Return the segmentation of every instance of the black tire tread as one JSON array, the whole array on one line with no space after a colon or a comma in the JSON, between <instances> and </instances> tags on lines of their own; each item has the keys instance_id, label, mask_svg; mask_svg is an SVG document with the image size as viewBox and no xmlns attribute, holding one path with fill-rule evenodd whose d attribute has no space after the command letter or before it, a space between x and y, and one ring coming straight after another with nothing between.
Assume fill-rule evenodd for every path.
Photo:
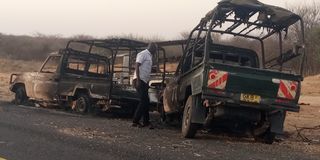
<instances>
[{"instance_id":1,"label":"black tire tread","mask_svg":"<svg viewBox=\"0 0 320 160\"><path fill-rule=\"evenodd\" d=\"M191 123L191 119L192 113L190 112L186 112L187 107L189 107L189 105L191 110L193 106L193 98L194 98L193 96L189 96L186 102L186 103L183 116L182 125L182 134L184 138L194 138L199 127L199 124L193 123ZM189 118L186 126L184 126L185 124L185 116L188 116L184 114L189 113Z\"/></svg>"}]
</instances>

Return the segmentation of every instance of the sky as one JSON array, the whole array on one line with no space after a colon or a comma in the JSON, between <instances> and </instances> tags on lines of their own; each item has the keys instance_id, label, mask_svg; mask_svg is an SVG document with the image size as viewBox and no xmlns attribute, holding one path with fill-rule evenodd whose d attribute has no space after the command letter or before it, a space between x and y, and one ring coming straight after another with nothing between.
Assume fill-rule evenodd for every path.
<instances>
[{"instance_id":1,"label":"sky","mask_svg":"<svg viewBox=\"0 0 320 160\"><path fill-rule=\"evenodd\" d=\"M101 38L114 35L126 35L130 34L152 38L158 37L164 39L175 39L179 38L181 32L188 32L196 25L205 14L217 5L218 0L1 0L0 13L0 33L18 35L33 35L40 33L50 35L59 35L65 37L83 34ZM314 1L318 3L319 0L293 0L259 0L265 4L277 5L282 7L289 6L300 5L304 3L310 4Z\"/></svg>"}]
</instances>

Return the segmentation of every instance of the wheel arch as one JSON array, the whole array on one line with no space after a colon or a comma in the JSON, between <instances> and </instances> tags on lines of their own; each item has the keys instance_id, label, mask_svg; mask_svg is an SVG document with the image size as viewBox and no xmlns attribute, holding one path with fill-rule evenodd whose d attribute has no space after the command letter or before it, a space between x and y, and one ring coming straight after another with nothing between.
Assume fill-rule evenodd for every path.
<instances>
[{"instance_id":1,"label":"wheel arch","mask_svg":"<svg viewBox=\"0 0 320 160\"><path fill-rule=\"evenodd\" d=\"M14 84L10 87L10 90L13 92L15 92L18 87L24 87L25 90L26 88L24 83L16 83Z\"/></svg>"},{"instance_id":2,"label":"wheel arch","mask_svg":"<svg viewBox=\"0 0 320 160\"><path fill-rule=\"evenodd\" d=\"M86 88L76 88L73 93L73 97L76 97L80 95L81 94L87 94L90 98L90 91Z\"/></svg>"},{"instance_id":3,"label":"wheel arch","mask_svg":"<svg viewBox=\"0 0 320 160\"><path fill-rule=\"evenodd\" d=\"M183 101L184 105L183 103L184 106L187 101L190 95L191 97L192 93L192 90L191 85L188 85L186 88L184 97Z\"/></svg>"}]
</instances>

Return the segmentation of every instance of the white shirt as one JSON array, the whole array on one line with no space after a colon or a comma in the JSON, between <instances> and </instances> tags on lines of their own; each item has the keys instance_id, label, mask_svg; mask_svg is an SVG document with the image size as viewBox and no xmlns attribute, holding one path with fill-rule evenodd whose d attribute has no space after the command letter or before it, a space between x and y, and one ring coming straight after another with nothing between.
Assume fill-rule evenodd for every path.
<instances>
[{"instance_id":1,"label":"white shirt","mask_svg":"<svg viewBox=\"0 0 320 160\"><path fill-rule=\"evenodd\" d=\"M141 80L147 83L150 81L150 75L152 67L152 56L150 52L146 49L137 54L136 61L136 63L140 63L139 70L139 76ZM137 78L136 74L136 70L134 73L133 79L135 79Z\"/></svg>"}]
</instances>

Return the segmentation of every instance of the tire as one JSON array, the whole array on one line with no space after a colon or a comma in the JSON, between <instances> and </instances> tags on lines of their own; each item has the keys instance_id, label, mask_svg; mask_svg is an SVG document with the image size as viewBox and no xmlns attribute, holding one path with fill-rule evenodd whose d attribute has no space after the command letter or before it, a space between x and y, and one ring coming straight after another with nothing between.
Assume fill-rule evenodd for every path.
<instances>
[{"instance_id":1,"label":"tire","mask_svg":"<svg viewBox=\"0 0 320 160\"><path fill-rule=\"evenodd\" d=\"M269 144L273 144L273 143L275 139L276 134L271 132L267 132L264 137L264 143Z\"/></svg>"},{"instance_id":2,"label":"tire","mask_svg":"<svg viewBox=\"0 0 320 160\"><path fill-rule=\"evenodd\" d=\"M266 144L273 144L273 143L275 140L276 134L271 132L270 132L269 128L266 132L260 135L258 135L254 137L255 141L262 142Z\"/></svg>"},{"instance_id":3,"label":"tire","mask_svg":"<svg viewBox=\"0 0 320 160\"><path fill-rule=\"evenodd\" d=\"M191 122L192 114L192 108L195 107L193 102L195 97L193 96L189 96L185 105L184 110L182 122L182 134L184 138L194 138L199 127L199 124L193 123Z\"/></svg>"},{"instance_id":4,"label":"tire","mask_svg":"<svg viewBox=\"0 0 320 160\"><path fill-rule=\"evenodd\" d=\"M25 88L23 86L19 86L15 91L15 96L14 103L18 105L23 105L27 103L28 99L27 95L26 94Z\"/></svg>"},{"instance_id":5,"label":"tire","mask_svg":"<svg viewBox=\"0 0 320 160\"><path fill-rule=\"evenodd\" d=\"M88 95L86 94L80 94L77 99L76 102L75 106L75 110L79 113L83 114L87 113L89 109L91 106L90 99Z\"/></svg>"},{"instance_id":6,"label":"tire","mask_svg":"<svg viewBox=\"0 0 320 160\"><path fill-rule=\"evenodd\" d=\"M182 122L181 123L181 118L179 114L178 113L174 113L168 114L165 112L163 107L164 107L163 105L159 107L159 111L158 111L160 114L160 122L164 124L172 125L172 124L175 120L181 124Z\"/></svg>"},{"instance_id":7,"label":"tire","mask_svg":"<svg viewBox=\"0 0 320 160\"><path fill-rule=\"evenodd\" d=\"M162 123L166 123L166 118L167 120L166 114L164 110L164 105L160 105L162 106L159 106L159 110L158 111L160 114L160 120Z\"/></svg>"}]
</instances>

